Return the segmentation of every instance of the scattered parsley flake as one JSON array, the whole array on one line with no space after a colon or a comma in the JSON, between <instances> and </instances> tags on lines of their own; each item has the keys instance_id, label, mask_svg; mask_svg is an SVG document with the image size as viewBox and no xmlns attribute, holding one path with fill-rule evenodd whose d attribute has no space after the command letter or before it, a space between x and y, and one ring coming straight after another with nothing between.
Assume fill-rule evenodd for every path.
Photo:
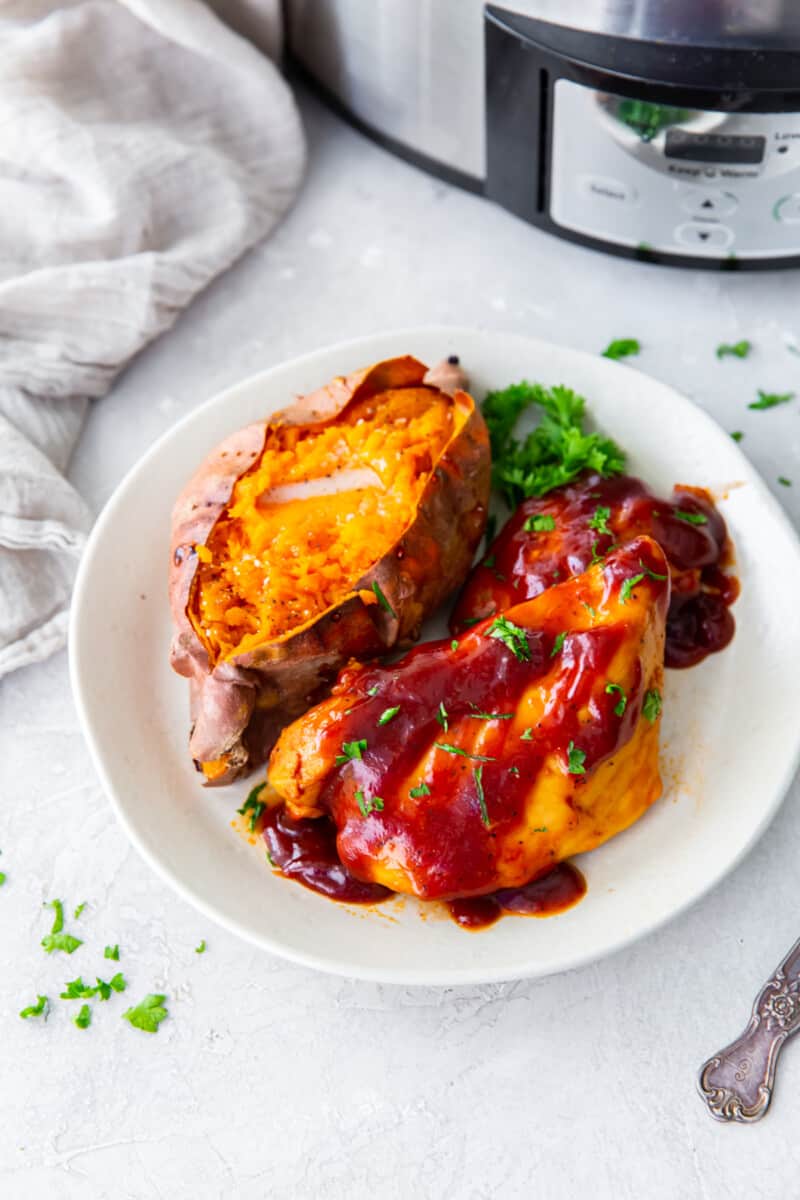
<instances>
[{"instance_id":1,"label":"scattered parsley flake","mask_svg":"<svg viewBox=\"0 0 800 1200\"><path fill-rule=\"evenodd\" d=\"M486 636L502 641L519 661L531 661L531 652L526 631L509 620L505 616L501 615L494 620L486 632Z\"/></svg>"},{"instance_id":2,"label":"scattered parsley flake","mask_svg":"<svg viewBox=\"0 0 800 1200\"><path fill-rule=\"evenodd\" d=\"M114 946L106 946L104 950L104 958L113 960L114 961L119 961L120 954L119 951L119 945L115 944Z\"/></svg>"},{"instance_id":3,"label":"scattered parsley flake","mask_svg":"<svg viewBox=\"0 0 800 1200\"><path fill-rule=\"evenodd\" d=\"M367 748L367 743L366 739L358 739L360 740L342 743L342 752L335 759L335 765L341 765L356 759L362 759L363 753Z\"/></svg>"},{"instance_id":4,"label":"scattered parsley flake","mask_svg":"<svg viewBox=\"0 0 800 1200\"><path fill-rule=\"evenodd\" d=\"M562 631L556 635L550 655L551 658L557 655L562 650L566 636L566 632Z\"/></svg>"},{"instance_id":5,"label":"scattered parsley flake","mask_svg":"<svg viewBox=\"0 0 800 1200\"><path fill-rule=\"evenodd\" d=\"M780 476L776 479L778 483L785 487L792 487L792 481L784 476Z\"/></svg>"},{"instance_id":6,"label":"scattered parsley flake","mask_svg":"<svg viewBox=\"0 0 800 1200\"><path fill-rule=\"evenodd\" d=\"M381 607L393 617L396 619L397 615L386 597L377 581L373 581L372 589L376 596Z\"/></svg>"},{"instance_id":7,"label":"scattered parsley flake","mask_svg":"<svg viewBox=\"0 0 800 1200\"><path fill-rule=\"evenodd\" d=\"M73 916L74 919L78 919L86 908L87 906L87 902L82 902L75 908Z\"/></svg>"},{"instance_id":8,"label":"scattered parsley flake","mask_svg":"<svg viewBox=\"0 0 800 1200\"><path fill-rule=\"evenodd\" d=\"M85 984L80 975L77 979L66 982L65 989L60 995L60 999L87 999L93 997L96 993L98 989L90 985Z\"/></svg>"},{"instance_id":9,"label":"scattered parsley flake","mask_svg":"<svg viewBox=\"0 0 800 1200\"><path fill-rule=\"evenodd\" d=\"M473 769L473 775L475 782L482 823L488 828L490 824L490 822L486 805L482 779L483 765Z\"/></svg>"},{"instance_id":10,"label":"scattered parsley flake","mask_svg":"<svg viewBox=\"0 0 800 1200\"><path fill-rule=\"evenodd\" d=\"M367 696L374 697L377 693L380 687L376 684L371 686L371 687L367 689Z\"/></svg>"},{"instance_id":11,"label":"scattered parsley flake","mask_svg":"<svg viewBox=\"0 0 800 1200\"><path fill-rule=\"evenodd\" d=\"M439 749L451 754L462 756L480 762L496 761L496 757L473 754L451 744L435 742L434 746Z\"/></svg>"},{"instance_id":12,"label":"scattered parsley flake","mask_svg":"<svg viewBox=\"0 0 800 1200\"><path fill-rule=\"evenodd\" d=\"M265 803L258 798L266 786L266 782L262 782L254 787L249 793L242 806L235 811L241 815L249 814L248 827L250 832L255 832L257 824L263 814L266 807Z\"/></svg>"},{"instance_id":13,"label":"scattered parsley flake","mask_svg":"<svg viewBox=\"0 0 800 1200\"><path fill-rule=\"evenodd\" d=\"M168 1012L165 1006L166 996L162 994L149 994L137 1005L127 1010L123 1015L123 1019L127 1020L131 1025L148 1033L156 1033L161 1022L168 1017Z\"/></svg>"},{"instance_id":14,"label":"scattered parsley flake","mask_svg":"<svg viewBox=\"0 0 800 1200\"><path fill-rule=\"evenodd\" d=\"M735 357L742 359L747 357L752 347L752 343L748 340L744 339L732 344L724 343L717 346L716 351L716 355L718 359L728 356Z\"/></svg>"},{"instance_id":15,"label":"scattered parsley flake","mask_svg":"<svg viewBox=\"0 0 800 1200\"><path fill-rule=\"evenodd\" d=\"M676 518L692 525L704 525L708 523L708 518L702 513L679 510L675 510L674 515Z\"/></svg>"},{"instance_id":16,"label":"scattered parsley flake","mask_svg":"<svg viewBox=\"0 0 800 1200\"><path fill-rule=\"evenodd\" d=\"M505 713L474 711L466 715L474 719L491 720L505 720L512 719L515 714L513 712Z\"/></svg>"},{"instance_id":17,"label":"scattered parsley flake","mask_svg":"<svg viewBox=\"0 0 800 1200\"><path fill-rule=\"evenodd\" d=\"M597 615L596 610L590 605L586 602L582 602L584 607L587 611L592 619L595 619Z\"/></svg>"},{"instance_id":18,"label":"scattered parsley flake","mask_svg":"<svg viewBox=\"0 0 800 1200\"><path fill-rule=\"evenodd\" d=\"M651 723L655 722L662 710L662 698L657 688L647 691L644 699L642 711L644 717Z\"/></svg>"},{"instance_id":19,"label":"scattered parsley flake","mask_svg":"<svg viewBox=\"0 0 800 1200\"><path fill-rule=\"evenodd\" d=\"M602 353L603 356L616 361L622 358L639 354L641 348L638 340L632 338L612 340L607 347Z\"/></svg>"},{"instance_id":20,"label":"scattered parsley flake","mask_svg":"<svg viewBox=\"0 0 800 1200\"><path fill-rule=\"evenodd\" d=\"M394 706L384 710L377 722L378 726L382 726L387 724L400 712L400 706Z\"/></svg>"},{"instance_id":21,"label":"scattered parsley flake","mask_svg":"<svg viewBox=\"0 0 800 1200\"><path fill-rule=\"evenodd\" d=\"M613 536L613 531L609 528L607 523L611 513L610 507L604 506L598 506L595 511L589 522L589 527L602 535L606 535Z\"/></svg>"},{"instance_id":22,"label":"scattered parsley flake","mask_svg":"<svg viewBox=\"0 0 800 1200\"><path fill-rule=\"evenodd\" d=\"M518 766L512 765L509 769L509 774L512 774L516 776L520 776L520 770Z\"/></svg>"},{"instance_id":23,"label":"scattered parsley flake","mask_svg":"<svg viewBox=\"0 0 800 1200\"><path fill-rule=\"evenodd\" d=\"M124 992L127 986L124 977L122 973L118 973L113 976L109 982L112 990L118 993Z\"/></svg>"},{"instance_id":24,"label":"scattered parsley flake","mask_svg":"<svg viewBox=\"0 0 800 1200\"><path fill-rule=\"evenodd\" d=\"M549 513L539 513L531 516L526 519L523 525L523 531L528 532L548 532L555 530L556 524L555 519L553 515Z\"/></svg>"},{"instance_id":25,"label":"scattered parsley flake","mask_svg":"<svg viewBox=\"0 0 800 1200\"><path fill-rule=\"evenodd\" d=\"M54 911L54 919L51 933L55 934L60 933L63 929L64 920L63 905L61 900L56 899L45 904L45 907L51 907Z\"/></svg>"},{"instance_id":26,"label":"scattered parsley flake","mask_svg":"<svg viewBox=\"0 0 800 1200\"><path fill-rule=\"evenodd\" d=\"M381 797L377 796L369 798L365 798L363 791L359 789L355 793L355 797L362 816L367 817L374 811L383 811L384 807L384 801Z\"/></svg>"},{"instance_id":27,"label":"scattered parsley flake","mask_svg":"<svg viewBox=\"0 0 800 1200\"><path fill-rule=\"evenodd\" d=\"M780 393L768 393L759 388L758 391L759 400L752 402L747 406L751 410L766 410L787 403L793 399L795 394L794 392Z\"/></svg>"},{"instance_id":28,"label":"scattered parsley flake","mask_svg":"<svg viewBox=\"0 0 800 1200\"><path fill-rule=\"evenodd\" d=\"M541 833L549 831L547 826L543 826L541 827L535 827L533 830L534 833Z\"/></svg>"},{"instance_id":29,"label":"scattered parsley flake","mask_svg":"<svg viewBox=\"0 0 800 1200\"><path fill-rule=\"evenodd\" d=\"M425 782L421 782L418 786L411 788L409 793L410 797L415 799L430 795L430 789Z\"/></svg>"},{"instance_id":30,"label":"scattered parsley flake","mask_svg":"<svg viewBox=\"0 0 800 1200\"><path fill-rule=\"evenodd\" d=\"M620 600L622 604L626 604L636 586L646 578L646 572L641 572L624 580L620 592Z\"/></svg>"},{"instance_id":31,"label":"scattered parsley flake","mask_svg":"<svg viewBox=\"0 0 800 1200\"><path fill-rule=\"evenodd\" d=\"M268 847L266 850L266 857L269 864L271 868L276 869L277 865Z\"/></svg>"},{"instance_id":32,"label":"scattered parsley flake","mask_svg":"<svg viewBox=\"0 0 800 1200\"><path fill-rule=\"evenodd\" d=\"M436 715L436 720L446 733L449 728L448 721L448 713L444 706L444 702L440 702Z\"/></svg>"},{"instance_id":33,"label":"scattered parsley flake","mask_svg":"<svg viewBox=\"0 0 800 1200\"><path fill-rule=\"evenodd\" d=\"M84 1004L81 1008L77 1016L73 1018L74 1024L79 1028L85 1030L91 1024L92 1014L90 1006L88 1004Z\"/></svg>"},{"instance_id":34,"label":"scattered parsley flake","mask_svg":"<svg viewBox=\"0 0 800 1200\"><path fill-rule=\"evenodd\" d=\"M524 731L521 736L521 740L528 741L532 740L533 734L532 727L527 727Z\"/></svg>"},{"instance_id":35,"label":"scattered parsley flake","mask_svg":"<svg viewBox=\"0 0 800 1200\"><path fill-rule=\"evenodd\" d=\"M72 935L61 932L48 934L43 938L41 944L48 955L56 951L60 951L71 955L77 948L83 944L82 939L76 938Z\"/></svg>"},{"instance_id":36,"label":"scattered parsley flake","mask_svg":"<svg viewBox=\"0 0 800 1200\"><path fill-rule=\"evenodd\" d=\"M457 639L453 639L450 644L451 651L456 651L458 648L459 643L458 643Z\"/></svg>"},{"instance_id":37,"label":"scattered parsley flake","mask_svg":"<svg viewBox=\"0 0 800 1200\"><path fill-rule=\"evenodd\" d=\"M613 710L615 714L620 717L624 714L627 704L627 696L624 690L620 685L613 683L608 683L605 688L606 694L611 694L618 693L620 698Z\"/></svg>"},{"instance_id":38,"label":"scattered parsley flake","mask_svg":"<svg viewBox=\"0 0 800 1200\"><path fill-rule=\"evenodd\" d=\"M202 939L198 946L195 947L195 954L201 954L205 953L207 947L205 939Z\"/></svg>"},{"instance_id":39,"label":"scattered parsley flake","mask_svg":"<svg viewBox=\"0 0 800 1200\"><path fill-rule=\"evenodd\" d=\"M567 748L567 753L568 773L576 775L585 774L585 764L586 753L575 746L574 742L570 741Z\"/></svg>"},{"instance_id":40,"label":"scattered parsley flake","mask_svg":"<svg viewBox=\"0 0 800 1200\"><path fill-rule=\"evenodd\" d=\"M4 872L0 872L0 886L4 885L6 881L7 876Z\"/></svg>"},{"instance_id":41,"label":"scattered parsley flake","mask_svg":"<svg viewBox=\"0 0 800 1200\"><path fill-rule=\"evenodd\" d=\"M48 996L38 995L36 1004L27 1006L21 1010L19 1014L20 1018L25 1019L40 1016L46 1016L49 1010Z\"/></svg>"},{"instance_id":42,"label":"scattered parsley flake","mask_svg":"<svg viewBox=\"0 0 800 1200\"><path fill-rule=\"evenodd\" d=\"M560 385L550 388L522 381L502 390L488 393L482 406L490 436L493 482L513 509L527 496L540 496L572 480L585 470L593 470L605 476L622 473L626 457L615 443L599 434L584 432L585 400L570 389ZM533 405L541 411L541 419L533 432L523 439L514 437L514 429L520 415Z\"/></svg>"},{"instance_id":43,"label":"scattered parsley flake","mask_svg":"<svg viewBox=\"0 0 800 1200\"><path fill-rule=\"evenodd\" d=\"M744 435L743 431L735 431L730 434L730 436L733 440L738 443L743 439Z\"/></svg>"},{"instance_id":44,"label":"scattered parsley flake","mask_svg":"<svg viewBox=\"0 0 800 1200\"><path fill-rule=\"evenodd\" d=\"M462 622L465 628L468 628L475 625L488 618L492 613L488 613L483 616L468 618L464 618Z\"/></svg>"},{"instance_id":45,"label":"scattered parsley flake","mask_svg":"<svg viewBox=\"0 0 800 1200\"><path fill-rule=\"evenodd\" d=\"M494 554L486 556L482 562L482 566L488 569L494 567L496 559Z\"/></svg>"},{"instance_id":46,"label":"scattered parsley flake","mask_svg":"<svg viewBox=\"0 0 800 1200\"><path fill-rule=\"evenodd\" d=\"M595 539L592 543L592 556L589 563L590 567L603 561L604 555L598 554L597 547L599 543L599 539Z\"/></svg>"}]
</instances>

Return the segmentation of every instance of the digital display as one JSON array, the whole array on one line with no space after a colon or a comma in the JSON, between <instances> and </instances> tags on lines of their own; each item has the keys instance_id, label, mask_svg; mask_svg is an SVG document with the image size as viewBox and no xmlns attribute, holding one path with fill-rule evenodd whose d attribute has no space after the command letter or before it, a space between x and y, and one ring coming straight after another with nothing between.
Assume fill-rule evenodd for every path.
<instances>
[{"instance_id":1,"label":"digital display","mask_svg":"<svg viewBox=\"0 0 800 1200\"><path fill-rule=\"evenodd\" d=\"M757 164L763 161L766 143L766 137L757 135L729 135L717 133L695 133L673 128L666 132L665 156L669 158L708 163L735 164Z\"/></svg>"}]
</instances>

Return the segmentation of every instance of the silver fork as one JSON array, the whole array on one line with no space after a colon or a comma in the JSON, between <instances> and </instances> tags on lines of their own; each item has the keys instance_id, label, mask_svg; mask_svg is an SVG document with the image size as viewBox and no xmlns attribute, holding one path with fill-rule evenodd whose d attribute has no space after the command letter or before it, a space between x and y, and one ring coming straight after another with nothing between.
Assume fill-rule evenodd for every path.
<instances>
[{"instance_id":1,"label":"silver fork","mask_svg":"<svg viewBox=\"0 0 800 1200\"><path fill-rule=\"evenodd\" d=\"M738 1038L703 1064L698 1079L699 1092L716 1120L749 1123L760 1120L768 1109L772 1096L777 1060L784 1043L800 1028L800 940L798 940L763 987L755 1001L749 1023Z\"/></svg>"}]
</instances>

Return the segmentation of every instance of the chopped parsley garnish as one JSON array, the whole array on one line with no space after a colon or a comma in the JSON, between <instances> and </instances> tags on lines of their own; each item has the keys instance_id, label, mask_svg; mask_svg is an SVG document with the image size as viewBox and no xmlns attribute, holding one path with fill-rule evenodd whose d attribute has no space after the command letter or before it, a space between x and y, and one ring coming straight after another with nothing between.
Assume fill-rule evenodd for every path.
<instances>
[{"instance_id":1,"label":"chopped parsley garnish","mask_svg":"<svg viewBox=\"0 0 800 1200\"><path fill-rule=\"evenodd\" d=\"M374 697L377 693L380 687L376 684L371 686L371 687L367 689L367 696Z\"/></svg>"},{"instance_id":2,"label":"chopped parsley garnish","mask_svg":"<svg viewBox=\"0 0 800 1200\"><path fill-rule=\"evenodd\" d=\"M19 1016L23 1019L46 1015L49 1010L48 996L38 995L36 1004L27 1006L20 1011Z\"/></svg>"},{"instance_id":3,"label":"chopped parsley garnish","mask_svg":"<svg viewBox=\"0 0 800 1200\"><path fill-rule=\"evenodd\" d=\"M604 555L598 554L597 547L599 543L599 539L595 539L592 543L592 556L589 563L590 567L603 561Z\"/></svg>"},{"instance_id":4,"label":"chopped parsley garnish","mask_svg":"<svg viewBox=\"0 0 800 1200\"><path fill-rule=\"evenodd\" d=\"M520 776L520 771L519 766L513 765L509 768L509 773L516 776Z\"/></svg>"},{"instance_id":5,"label":"chopped parsley garnish","mask_svg":"<svg viewBox=\"0 0 800 1200\"><path fill-rule=\"evenodd\" d=\"M77 1016L73 1019L76 1026L81 1029L85 1029L89 1027L92 1017L91 1007L87 1004L84 1004L81 1008Z\"/></svg>"},{"instance_id":6,"label":"chopped parsley garnish","mask_svg":"<svg viewBox=\"0 0 800 1200\"><path fill-rule=\"evenodd\" d=\"M79 904L75 909L73 915L74 919L78 919L86 908L88 903L84 901Z\"/></svg>"},{"instance_id":7,"label":"chopped parsley garnish","mask_svg":"<svg viewBox=\"0 0 800 1200\"><path fill-rule=\"evenodd\" d=\"M482 616L469 618L465 618L461 621L465 628L471 627L479 623L483 620L488 618L491 614L491 612ZM494 608L492 612L495 612Z\"/></svg>"},{"instance_id":8,"label":"chopped parsley garnish","mask_svg":"<svg viewBox=\"0 0 800 1200\"><path fill-rule=\"evenodd\" d=\"M535 827L533 830L534 833L541 833L549 831L547 826L543 826L541 827Z\"/></svg>"},{"instance_id":9,"label":"chopped parsley garnish","mask_svg":"<svg viewBox=\"0 0 800 1200\"><path fill-rule=\"evenodd\" d=\"M377 581L373 581L372 588L376 596L381 607L393 617L396 619L397 615L385 595Z\"/></svg>"},{"instance_id":10,"label":"chopped parsley garnish","mask_svg":"<svg viewBox=\"0 0 800 1200\"><path fill-rule=\"evenodd\" d=\"M786 477L780 475L777 479L778 483L785 487L792 487L792 481Z\"/></svg>"},{"instance_id":11,"label":"chopped parsley garnish","mask_svg":"<svg viewBox=\"0 0 800 1200\"><path fill-rule=\"evenodd\" d=\"M459 643L458 643L457 639L453 639L450 644L451 651L456 651L458 648Z\"/></svg>"},{"instance_id":12,"label":"chopped parsley garnish","mask_svg":"<svg viewBox=\"0 0 800 1200\"><path fill-rule=\"evenodd\" d=\"M367 748L367 743L366 739L360 739L355 741L343 743L340 754L335 757L335 765L341 765L353 760L362 759L363 753Z\"/></svg>"},{"instance_id":13,"label":"chopped parsley garnish","mask_svg":"<svg viewBox=\"0 0 800 1200\"><path fill-rule=\"evenodd\" d=\"M266 807L265 803L258 798L265 787L267 783L262 783L255 786L250 792L241 807L236 810L241 816L249 813L248 827L250 832L255 832L258 823Z\"/></svg>"},{"instance_id":14,"label":"chopped parsley garnish","mask_svg":"<svg viewBox=\"0 0 800 1200\"><path fill-rule=\"evenodd\" d=\"M556 635L550 655L551 658L557 655L562 649L567 634L563 631Z\"/></svg>"},{"instance_id":15,"label":"chopped parsley garnish","mask_svg":"<svg viewBox=\"0 0 800 1200\"><path fill-rule=\"evenodd\" d=\"M119 953L119 945L115 944L114 946L106 946L104 950L104 958L113 960L114 961L119 961L120 954Z\"/></svg>"},{"instance_id":16,"label":"chopped parsley garnish","mask_svg":"<svg viewBox=\"0 0 800 1200\"><path fill-rule=\"evenodd\" d=\"M639 341L636 339L628 338L612 340L603 352L603 356L615 360L634 355L638 355L641 349Z\"/></svg>"},{"instance_id":17,"label":"chopped parsley garnish","mask_svg":"<svg viewBox=\"0 0 800 1200\"><path fill-rule=\"evenodd\" d=\"M421 782L418 786L411 788L409 793L410 797L415 799L430 795L430 789L425 782Z\"/></svg>"},{"instance_id":18,"label":"chopped parsley garnish","mask_svg":"<svg viewBox=\"0 0 800 1200\"><path fill-rule=\"evenodd\" d=\"M448 720L449 715L445 707L443 702L440 702L436 715L436 720L446 733L449 729Z\"/></svg>"},{"instance_id":19,"label":"chopped parsley garnish","mask_svg":"<svg viewBox=\"0 0 800 1200\"><path fill-rule=\"evenodd\" d=\"M501 615L494 620L486 632L485 636L491 637L503 642L519 661L528 661L532 658L526 631Z\"/></svg>"},{"instance_id":20,"label":"chopped parsley garnish","mask_svg":"<svg viewBox=\"0 0 800 1200\"><path fill-rule=\"evenodd\" d=\"M702 513L679 510L675 510L674 515L676 518L690 524L697 525L703 525L708 523L708 518Z\"/></svg>"},{"instance_id":21,"label":"chopped parsley garnish","mask_svg":"<svg viewBox=\"0 0 800 1200\"><path fill-rule=\"evenodd\" d=\"M733 440L738 443L743 439L744 435L743 431L733 431L730 435Z\"/></svg>"},{"instance_id":22,"label":"chopped parsley garnish","mask_svg":"<svg viewBox=\"0 0 800 1200\"><path fill-rule=\"evenodd\" d=\"M618 693L620 698L613 710L615 714L620 717L624 714L627 704L627 696L624 690L620 685L613 683L608 683L605 688L606 694L611 694Z\"/></svg>"},{"instance_id":23,"label":"chopped parsley garnish","mask_svg":"<svg viewBox=\"0 0 800 1200\"><path fill-rule=\"evenodd\" d=\"M657 688L647 691L644 699L642 711L644 717L651 723L655 722L662 710L662 698Z\"/></svg>"},{"instance_id":24,"label":"chopped parsley garnish","mask_svg":"<svg viewBox=\"0 0 800 1200\"><path fill-rule=\"evenodd\" d=\"M54 909L55 916L51 932L42 939L41 945L49 955L57 950L71 955L79 946L83 944L82 940L63 932L64 917L63 912L63 903L59 900L55 900L46 905Z\"/></svg>"},{"instance_id":25,"label":"chopped parsley garnish","mask_svg":"<svg viewBox=\"0 0 800 1200\"><path fill-rule=\"evenodd\" d=\"M590 605L586 602L582 602L584 607L587 611L592 619L595 619L597 615L596 610Z\"/></svg>"},{"instance_id":26,"label":"chopped parsley garnish","mask_svg":"<svg viewBox=\"0 0 800 1200\"><path fill-rule=\"evenodd\" d=\"M266 856L268 863L271 867L275 869L277 865L268 847L266 850Z\"/></svg>"},{"instance_id":27,"label":"chopped parsley garnish","mask_svg":"<svg viewBox=\"0 0 800 1200\"><path fill-rule=\"evenodd\" d=\"M374 811L383 811L384 807L384 801L381 797L377 796L366 799L362 790L355 791L355 797L362 816L366 817Z\"/></svg>"},{"instance_id":28,"label":"chopped parsley garnish","mask_svg":"<svg viewBox=\"0 0 800 1200\"><path fill-rule=\"evenodd\" d=\"M65 991L59 994L61 999L84 999L93 997L97 993L97 988L90 985L85 985L80 975L77 979L68 982L65 986Z\"/></svg>"},{"instance_id":29,"label":"chopped parsley garnish","mask_svg":"<svg viewBox=\"0 0 800 1200\"><path fill-rule=\"evenodd\" d=\"M480 762L496 761L495 756L485 756L468 752L461 748L448 743L442 743L434 742L435 747L448 753L465 757Z\"/></svg>"},{"instance_id":30,"label":"chopped parsley garnish","mask_svg":"<svg viewBox=\"0 0 800 1200\"><path fill-rule=\"evenodd\" d=\"M749 403L748 408L752 410L766 410L786 403L792 400L795 394L794 392L782 393L768 393L758 388L759 400Z\"/></svg>"},{"instance_id":31,"label":"chopped parsley garnish","mask_svg":"<svg viewBox=\"0 0 800 1200\"><path fill-rule=\"evenodd\" d=\"M0 886L4 885L6 881L7 876L4 872L0 872Z\"/></svg>"},{"instance_id":32,"label":"chopped parsley garnish","mask_svg":"<svg viewBox=\"0 0 800 1200\"><path fill-rule=\"evenodd\" d=\"M620 592L620 600L622 604L626 604L635 587L646 578L646 572L641 572L624 580Z\"/></svg>"},{"instance_id":33,"label":"chopped parsley garnish","mask_svg":"<svg viewBox=\"0 0 800 1200\"><path fill-rule=\"evenodd\" d=\"M482 823L488 828L490 824L485 798L482 780L483 765L473 769L473 775L475 782Z\"/></svg>"},{"instance_id":34,"label":"chopped parsley garnish","mask_svg":"<svg viewBox=\"0 0 800 1200\"><path fill-rule=\"evenodd\" d=\"M575 746L574 742L570 741L567 748L567 756L568 772L571 774L585 774L585 764L586 753Z\"/></svg>"},{"instance_id":35,"label":"chopped parsley garnish","mask_svg":"<svg viewBox=\"0 0 800 1200\"><path fill-rule=\"evenodd\" d=\"M148 994L138 1005L127 1010L123 1015L123 1019L127 1020L133 1026L149 1033L156 1033L161 1022L168 1017L168 1012L165 1006L166 996L162 994Z\"/></svg>"},{"instance_id":36,"label":"chopped parsley garnish","mask_svg":"<svg viewBox=\"0 0 800 1200\"><path fill-rule=\"evenodd\" d=\"M523 525L524 532L546 532L553 531L556 525L554 516L549 513L539 513L531 516L526 519Z\"/></svg>"},{"instance_id":37,"label":"chopped parsley garnish","mask_svg":"<svg viewBox=\"0 0 800 1200\"><path fill-rule=\"evenodd\" d=\"M482 407L490 433L493 481L513 509L525 497L542 495L572 480L584 470L594 470L605 476L622 473L626 457L613 441L599 434L584 432L585 400L569 388L559 385L550 388L522 381L503 390L488 393ZM542 412L540 422L528 436L521 440L514 436L514 429L520 414L534 405Z\"/></svg>"},{"instance_id":38,"label":"chopped parsley garnish","mask_svg":"<svg viewBox=\"0 0 800 1200\"><path fill-rule=\"evenodd\" d=\"M195 954L201 954L205 953L207 947L205 939L202 939L200 943L195 948Z\"/></svg>"},{"instance_id":39,"label":"chopped parsley garnish","mask_svg":"<svg viewBox=\"0 0 800 1200\"><path fill-rule=\"evenodd\" d=\"M752 347L752 343L749 340L744 339L732 344L723 343L717 346L716 351L716 355L719 360L727 356L736 357L742 359L747 357Z\"/></svg>"},{"instance_id":40,"label":"chopped parsley garnish","mask_svg":"<svg viewBox=\"0 0 800 1200\"><path fill-rule=\"evenodd\" d=\"M488 569L494 568L496 560L494 554L489 555L483 560L481 565Z\"/></svg>"},{"instance_id":41,"label":"chopped parsley garnish","mask_svg":"<svg viewBox=\"0 0 800 1200\"><path fill-rule=\"evenodd\" d=\"M474 711L466 715L475 719L494 720L498 719L503 720L512 719L515 714L513 712L507 713Z\"/></svg>"},{"instance_id":42,"label":"chopped parsley garnish","mask_svg":"<svg viewBox=\"0 0 800 1200\"><path fill-rule=\"evenodd\" d=\"M612 530L608 526L607 522L611 515L611 511L610 507L604 506L598 506L589 522L589 527L601 534L613 536Z\"/></svg>"},{"instance_id":43,"label":"chopped parsley garnish","mask_svg":"<svg viewBox=\"0 0 800 1200\"><path fill-rule=\"evenodd\" d=\"M521 740L528 741L532 740L533 734L532 727L527 727L524 731L521 736Z\"/></svg>"},{"instance_id":44,"label":"chopped parsley garnish","mask_svg":"<svg viewBox=\"0 0 800 1200\"><path fill-rule=\"evenodd\" d=\"M382 726L387 724L400 712L400 706L394 706L384 710L377 722L378 726Z\"/></svg>"}]
</instances>

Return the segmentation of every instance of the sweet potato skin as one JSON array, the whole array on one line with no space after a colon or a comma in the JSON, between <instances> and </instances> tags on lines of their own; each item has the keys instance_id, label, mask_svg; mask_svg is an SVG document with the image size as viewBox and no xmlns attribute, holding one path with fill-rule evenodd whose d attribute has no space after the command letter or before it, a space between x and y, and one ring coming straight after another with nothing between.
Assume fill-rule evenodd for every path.
<instances>
[{"instance_id":1,"label":"sweet potato skin","mask_svg":"<svg viewBox=\"0 0 800 1200\"><path fill-rule=\"evenodd\" d=\"M393 388L418 387L427 381L428 367L407 355L373 365L297 399L292 406L231 435L211 453L178 497L173 511L168 595L175 629L169 659L174 671L190 680L190 754L196 763L225 761L207 784L220 786L264 762L281 729L324 696L347 660L371 658L416 640L423 620L464 580L485 525L490 481L489 439L482 416L468 393L447 389L466 421L450 440L430 475L413 519L398 542L358 580L344 600L301 627L234 658L213 664L187 613L199 564L195 545L204 544L231 497L236 481L259 460L269 428L284 424L315 426L337 419L353 401ZM360 590L372 595L376 583L393 612L359 597Z\"/></svg>"}]
</instances>

